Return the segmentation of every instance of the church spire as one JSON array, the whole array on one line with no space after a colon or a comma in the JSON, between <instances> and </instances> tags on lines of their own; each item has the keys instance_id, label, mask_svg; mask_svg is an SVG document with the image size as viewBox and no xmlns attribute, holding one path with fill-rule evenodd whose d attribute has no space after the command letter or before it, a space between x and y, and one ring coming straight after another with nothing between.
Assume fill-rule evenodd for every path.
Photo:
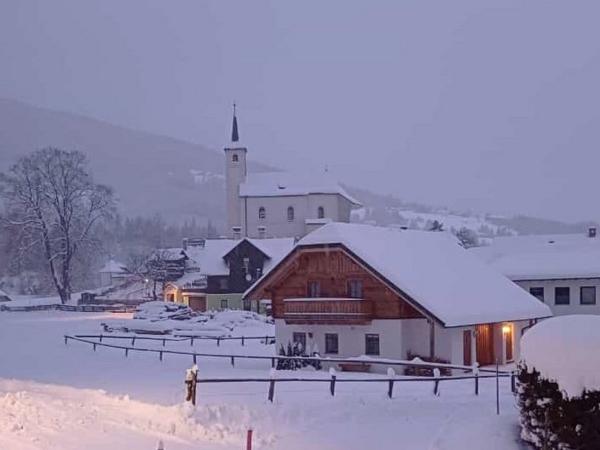
<instances>
[{"instance_id":1,"label":"church spire","mask_svg":"<svg viewBox=\"0 0 600 450\"><path fill-rule=\"evenodd\" d=\"M233 117L232 132L232 136L231 138L232 142L238 142L239 140L238 126L237 122L236 111L236 105L237 104L233 103Z\"/></svg>"}]
</instances>

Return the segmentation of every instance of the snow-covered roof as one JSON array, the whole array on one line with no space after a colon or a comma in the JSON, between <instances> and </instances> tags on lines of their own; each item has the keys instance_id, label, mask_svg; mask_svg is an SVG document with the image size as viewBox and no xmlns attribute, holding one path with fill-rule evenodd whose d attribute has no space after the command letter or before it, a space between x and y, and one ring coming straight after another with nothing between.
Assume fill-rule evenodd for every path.
<instances>
[{"instance_id":1,"label":"snow-covered roof","mask_svg":"<svg viewBox=\"0 0 600 450\"><path fill-rule=\"evenodd\" d=\"M354 205L361 206L360 202L353 197L335 180L325 173L322 174L314 173L266 172L262 173L249 173L245 182L240 185L240 196L245 197L264 197L287 196L296 196L314 194L338 194L345 198Z\"/></svg>"},{"instance_id":2,"label":"snow-covered roof","mask_svg":"<svg viewBox=\"0 0 600 450\"><path fill-rule=\"evenodd\" d=\"M3 301L10 300L10 298L6 292L0 289L0 301Z\"/></svg>"},{"instance_id":3,"label":"snow-covered roof","mask_svg":"<svg viewBox=\"0 0 600 450\"><path fill-rule=\"evenodd\" d=\"M242 242L246 240L263 252L269 258L265 263L264 270L268 270L271 266L287 254L294 244L294 238L283 238L253 239L246 238L242 239L208 239L204 241L204 246L189 246L185 252L189 259L186 264L186 269L191 269L194 271L187 273L175 283L189 282L199 279L203 275L211 276L214 275L229 275L229 269L224 258L227 254Z\"/></svg>"},{"instance_id":4,"label":"snow-covered roof","mask_svg":"<svg viewBox=\"0 0 600 450\"><path fill-rule=\"evenodd\" d=\"M126 271L125 269L126 265L111 259L111 260L107 262L104 266L99 272L102 273L125 273Z\"/></svg>"},{"instance_id":5,"label":"snow-covered roof","mask_svg":"<svg viewBox=\"0 0 600 450\"><path fill-rule=\"evenodd\" d=\"M585 234L565 234L561 235L533 235L495 238L489 246L472 248L468 250L502 273L514 280L532 280L582 278L600 278L600 237L589 237Z\"/></svg>"},{"instance_id":6,"label":"snow-covered roof","mask_svg":"<svg viewBox=\"0 0 600 450\"><path fill-rule=\"evenodd\" d=\"M591 390L600 390L600 353L598 349L600 342L600 316L594 315L571 315L555 317L538 323L524 334L521 341L521 356L530 371L535 368L543 377L557 382L561 390L565 391L568 396L580 396L584 389Z\"/></svg>"},{"instance_id":7,"label":"snow-covered roof","mask_svg":"<svg viewBox=\"0 0 600 450\"><path fill-rule=\"evenodd\" d=\"M329 223L309 234L297 243L297 247L317 245L341 244L413 301L416 305L436 318L447 327L547 317L552 315L550 309L501 274L491 268L459 245L454 238L443 232L430 232L410 230L398 230L361 224Z\"/></svg>"}]
</instances>

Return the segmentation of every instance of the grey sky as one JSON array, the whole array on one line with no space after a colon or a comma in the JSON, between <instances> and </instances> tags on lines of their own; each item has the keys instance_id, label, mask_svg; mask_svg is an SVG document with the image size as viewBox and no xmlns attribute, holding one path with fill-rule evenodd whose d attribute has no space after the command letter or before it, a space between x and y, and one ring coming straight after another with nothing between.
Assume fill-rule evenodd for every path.
<instances>
[{"instance_id":1,"label":"grey sky","mask_svg":"<svg viewBox=\"0 0 600 450\"><path fill-rule=\"evenodd\" d=\"M229 132L232 99L238 102L242 140L249 146L250 158L288 169L321 170L326 165L344 181L412 200L455 207L531 214L571 220L600 217L596 178L600 170L600 96L598 86L600 78L600 4L596 2L482 0L361 2L155 1L47 1L3 0L0 4L0 96L20 99L37 105L89 115L118 124L182 138L221 149Z\"/></svg>"}]
</instances>

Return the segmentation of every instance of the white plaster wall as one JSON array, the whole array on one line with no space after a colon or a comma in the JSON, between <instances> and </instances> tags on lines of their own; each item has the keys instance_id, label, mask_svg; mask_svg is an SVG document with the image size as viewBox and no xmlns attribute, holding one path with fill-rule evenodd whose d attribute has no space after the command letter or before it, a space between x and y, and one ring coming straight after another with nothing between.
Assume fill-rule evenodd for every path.
<instances>
[{"instance_id":1,"label":"white plaster wall","mask_svg":"<svg viewBox=\"0 0 600 450\"><path fill-rule=\"evenodd\" d=\"M313 194L304 196L251 197L242 198L241 205L241 212L243 228L248 237L255 238L259 237L258 226L266 226L266 237L302 237L307 233L305 219L318 219L318 207L323 206L326 218L336 221L349 221L349 213L345 217L340 217L340 204L344 202L349 203L342 197L336 194ZM287 210L290 206L294 208L294 220L290 222L287 218ZM260 207L265 207L266 215L265 220L259 219L258 212Z\"/></svg>"},{"instance_id":2,"label":"white plaster wall","mask_svg":"<svg viewBox=\"0 0 600 450\"><path fill-rule=\"evenodd\" d=\"M225 147L225 160L226 190L227 236L233 237L232 227L242 226L241 209L241 204L239 194L239 187L241 183L245 181L247 172L246 161L246 149L242 148L230 149ZM233 155L238 155L238 162L232 162Z\"/></svg>"},{"instance_id":3,"label":"white plaster wall","mask_svg":"<svg viewBox=\"0 0 600 450\"><path fill-rule=\"evenodd\" d=\"M528 292L531 287L544 287L544 301L550 308L554 315L585 314L600 314L600 279L595 278L591 279L570 279L566 280L514 281ZM596 286L596 305L580 305L580 286ZM570 305L556 305L554 287L570 287Z\"/></svg>"}]
</instances>

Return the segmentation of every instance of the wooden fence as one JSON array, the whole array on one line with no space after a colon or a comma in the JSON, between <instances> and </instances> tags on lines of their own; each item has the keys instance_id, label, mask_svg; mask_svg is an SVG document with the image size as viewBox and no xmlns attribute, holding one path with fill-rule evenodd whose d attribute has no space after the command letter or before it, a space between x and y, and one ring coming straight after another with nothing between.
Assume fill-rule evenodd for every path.
<instances>
[{"instance_id":1,"label":"wooden fence","mask_svg":"<svg viewBox=\"0 0 600 450\"><path fill-rule=\"evenodd\" d=\"M109 312L122 313L135 311L135 307L129 307L125 305L74 305L56 304L38 305L16 306L2 305L0 307L0 311L15 312L53 311L78 312Z\"/></svg>"},{"instance_id":2,"label":"wooden fence","mask_svg":"<svg viewBox=\"0 0 600 450\"><path fill-rule=\"evenodd\" d=\"M165 355L176 355L190 357L195 364L199 358L230 358L231 365L235 366L235 359L270 360L272 369L276 366L276 362L282 360L294 360L307 363L350 364L358 364L381 365L389 367L396 366L461 370L467 372L496 373L495 369L461 365L438 363L431 363L423 361L374 358L365 359L361 358L343 358L307 356L257 355L231 354L217 354L167 349L154 349L139 347L135 347L135 340L153 340L162 341L164 348L167 342L180 342L188 338L176 338L128 336L86 335L64 335L65 345L70 341L81 342L92 346L94 351L100 346L124 351L126 357L131 352L144 352L158 354L161 362ZM123 339L131 340L132 345L119 345L103 342L106 338ZM197 340L202 338L211 339L217 339L213 337L189 337L191 345L193 345L192 339ZM262 339L266 337L244 337L245 340L254 339ZM503 375L511 375L510 371L498 371ZM241 339L240 336L234 339ZM228 339L224 337L220 340Z\"/></svg>"},{"instance_id":3,"label":"wooden fence","mask_svg":"<svg viewBox=\"0 0 600 450\"><path fill-rule=\"evenodd\" d=\"M222 341L236 340L240 341L242 346L244 346L246 341L259 340L266 345L274 343L275 336L234 336L200 336L180 334L174 334L173 337L158 337L131 335L127 336L119 335L105 334L85 335L80 334L72 336L76 338L89 339L96 339L100 342L106 339L123 340L129 340L134 347L136 341L158 341L162 342L162 346L165 347L167 342L189 342L192 347L195 341L208 340L216 341L218 347Z\"/></svg>"}]
</instances>

